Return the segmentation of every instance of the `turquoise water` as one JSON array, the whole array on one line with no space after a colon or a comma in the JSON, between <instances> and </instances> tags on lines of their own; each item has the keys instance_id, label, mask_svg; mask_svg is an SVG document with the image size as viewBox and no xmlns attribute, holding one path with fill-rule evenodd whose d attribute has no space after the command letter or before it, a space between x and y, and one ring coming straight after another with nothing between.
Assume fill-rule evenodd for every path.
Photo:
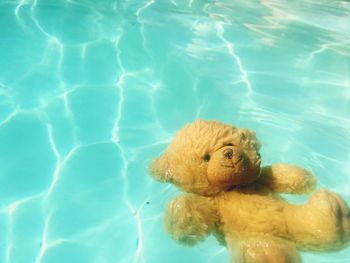
<instances>
[{"instance_id":1,"label":"turquoise water","mask_svg":"<svg viewBox=\"0 0 350 263\"><path fill-rule=\"evenodd\" d=\"M154 182L147 174L148 162L163 151L178 129L197 118L215 119L255 130L262 143L263 164L278 162L291 162L309 169L317 176L320 186L339 192L350 204L350 1L296 1L272 0L250 1L215 0L158 0L102 1L2 0L0 7L0 262L11 263L101 263L228 262L228 252L211 237L199 246L189 248L178 245L165 234L162 225L162 214L165 204L178 193L174 187ZM350 248L336 253L319 254L303 253L304 262L350 262Z\"/></svg>"}]
</instances>

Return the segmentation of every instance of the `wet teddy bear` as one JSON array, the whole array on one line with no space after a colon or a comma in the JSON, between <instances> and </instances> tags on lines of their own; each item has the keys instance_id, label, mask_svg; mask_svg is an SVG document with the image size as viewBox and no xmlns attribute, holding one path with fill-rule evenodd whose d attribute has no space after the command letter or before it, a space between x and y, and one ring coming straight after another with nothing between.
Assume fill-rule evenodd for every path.
<instances>
[{"instance_id":1,"label":"wet teddy bear","mask_svg":"<svg viewBox=\"0 0 350 263\"><path fill-rule=\"evenodd\" d=\"M260 167L261 159L259 152L259 144L254 132L213 121L198 120L180 130L163 155L151 163L151 174L159 181L172 183L186 192L172 200L166 208L165 219L166 229L174 239L182 243L192 245L204 240L212 232L220 242L228 247L232 256L232 263L289 263L302 262L297 249L309 251L322 251L339 249L349 240L350 230L349 208L338 194L322 189L315 192L316 179L304 169L288 164L275 164L270 166ZM308 202L303 205L288 204L278 193L303 194L313 192Z\"/></svg>"}]
</instances>

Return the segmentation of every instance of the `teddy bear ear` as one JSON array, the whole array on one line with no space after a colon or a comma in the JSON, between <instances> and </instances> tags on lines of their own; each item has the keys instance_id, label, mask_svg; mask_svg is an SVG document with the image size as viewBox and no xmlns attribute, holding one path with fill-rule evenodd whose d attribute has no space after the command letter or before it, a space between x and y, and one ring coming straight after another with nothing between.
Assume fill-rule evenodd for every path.
<instances>
[{"instance_id":1,"label":"teddy bear ear","mask_svg":"<svg viewBox=\"0 0 350 263\"><path fill-rule=\"evenodd\" d=\"M170 170L167 156L165 154L160 157L152 161L150 167L150 172L153 177L154 178L159 181L163 182L167 182L171 181L171 177L172 177Z\"/></svg>"},{"instance_id":2,"label":"teddy bear ear","mask_svg":"<svg viewBox=\"0 0 350 263\"><path fill-rule=\"evenodd\" d=\"M255 148L255 150L259 150L261 147L260 143L256 137L256 133L253 131L246 129L240 129L241 141L243 141L247 142L250 146Z\"/></svg>"}]
</instances>

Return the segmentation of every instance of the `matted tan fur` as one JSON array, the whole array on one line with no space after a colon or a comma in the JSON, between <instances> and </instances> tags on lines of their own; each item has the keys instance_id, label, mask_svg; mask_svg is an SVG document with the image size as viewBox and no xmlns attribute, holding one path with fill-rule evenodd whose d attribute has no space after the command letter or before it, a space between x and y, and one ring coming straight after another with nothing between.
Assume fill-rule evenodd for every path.
<instances>
[{"instance_id":1,"label":"matted tan fur","mask_svg":"<svg viewBox=\"0 0 350 263\"><path fill-rule=\"evenodd\" d=\"M198 120L179 131L163 155L152 162L150 171L154 178L160 181L173 183L187 193L177 197L168 204L165 215L165 225L167 230L174 239L184 244L193 245L203 240L211 233L215 235L221 243L227 245L232 255L232 262L241 263L288 263L302 262L296 249L318 251L333 250L341 248L349 240L350 230L349 208L339 195L325 190L315 190L316 180L310 173L299 167L289 164L276 164L260 168L260 146L254 132L213 121ZM303 194L312 193L310 200L305 205L295 205L287 203L278 193Z\"/></svg>"}]
</instances>

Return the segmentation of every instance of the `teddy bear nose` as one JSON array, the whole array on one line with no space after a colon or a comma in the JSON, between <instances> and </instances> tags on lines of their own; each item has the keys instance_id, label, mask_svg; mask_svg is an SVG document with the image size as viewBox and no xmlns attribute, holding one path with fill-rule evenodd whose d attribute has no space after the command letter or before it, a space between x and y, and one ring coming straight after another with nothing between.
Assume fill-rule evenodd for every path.
<instances>
[{"instance_id":1,"label":"teddy bear nose","mask_svg":"<svg viewBox=\"0 0 350 263\"><path fill-rule=\"evenodd\" d=\"M233 155L233 150L229 148L227 150L226 148L223 152L223 154L226 158L231 159L232 159Z\"/></svg>"}]
</instances>

